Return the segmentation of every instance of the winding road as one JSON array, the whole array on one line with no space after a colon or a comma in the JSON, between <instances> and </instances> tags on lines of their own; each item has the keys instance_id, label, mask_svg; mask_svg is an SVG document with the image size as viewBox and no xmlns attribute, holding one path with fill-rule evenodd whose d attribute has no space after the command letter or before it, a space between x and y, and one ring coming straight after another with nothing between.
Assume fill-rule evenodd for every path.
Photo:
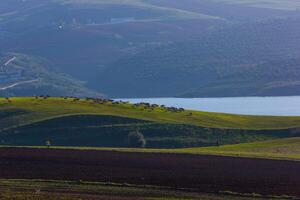
<instances>
[{"instance_id":1,"label":"winding road","mask_svg":"<svg viewBox=\"0 0 300 200\"><path fill-rule=\"evenodd\" d=\"M17 86L20 85L31 83L36 82L39 80L37 79L33 79L35 80L22 81L14 83L4 87L0 87L0 90L6 90Z\"/></svg>"},{"instance_id":2,"label":"winding road","mask_svg":"<svg viewBox=\"0 0 300 200\"><path fill-rule=\"evenodd\" d=\"M4 66L7 66L8 65L16 59L17 57L14 56L14 57L10 59L6 62L5 61Z\"/></svg>"}]
</instances>

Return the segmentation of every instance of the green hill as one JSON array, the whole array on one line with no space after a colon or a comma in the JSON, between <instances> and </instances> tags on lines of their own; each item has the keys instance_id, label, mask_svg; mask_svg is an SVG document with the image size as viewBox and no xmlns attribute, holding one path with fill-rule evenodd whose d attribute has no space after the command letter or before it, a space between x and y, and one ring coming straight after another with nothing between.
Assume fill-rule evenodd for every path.
<instances>
[{"instance_id":1,"label":"green hill","mask_svg":"<svg viewBox=\"0 0 300 200\"><path fill-rule=\"evenodd\" d=\"M214 146L217 144L231 144L256 141L279 138L299 136L299 132L297 128L300 122L300 117L285 117L255 116L235 115L184 110L179 110L157 106L141 105L134 105L123 102L114 102L97 99L52 98L45 97L41 98L30 97L20 98L0 99L0 140L3 145L23 145L27 146L44 145L44 141L48 139L52 140L54 145L63 146L82 146L105 147L127 147L127 137L130 132L137 130L143 133L147 142L146 148L175 148L205 146Z\"/></svg>"},{"instance_id":2,"label":"green hill","mask_svg":"<svg viewBox=\"0 0 300 200\"><path fill-rule=\"evenodd\" d=\"M160 107L156 107L152 109L142 106L137 106L127 103L111 103L113 102L98 103L91 100L80 99L77 101L73 98L47 98L45 99L41 98L37 99L33 97L27 97L21 98L0 99L1 112L8 112L11 110L16 110L23 111L25 114L6 116L1 120L1 129L10 128L8 127L23 125L48 119L64 116L85 114L104 115L108 115L146 120L154 122L192 125L211 128L238 129L249 129L256 130L298 128L300 121L300 117L288 117L266 116L256 116L236 115L185 110L181 112L172 112Z\"/></svg>"}]
</instances>

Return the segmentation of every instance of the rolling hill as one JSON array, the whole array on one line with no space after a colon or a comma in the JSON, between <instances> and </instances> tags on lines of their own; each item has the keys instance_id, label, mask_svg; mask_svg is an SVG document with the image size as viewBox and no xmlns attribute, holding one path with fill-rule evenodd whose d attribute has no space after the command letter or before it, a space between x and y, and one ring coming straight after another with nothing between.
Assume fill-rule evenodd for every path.
<instances>
[{"instance_id":1,"label":"rolling hill","mask_svg":"<svg viewBox=\"0 0 300 200\"><path fill-rule=\"evenodd\" d=\"M68 98L44 98L27 97L23 98L17 98L1 99L1 111L19 110L25 112L25 114L18 116L19 115L6 116L4 111L4 120L1 120L1 129L10 128L8 127L40 121L57 117L74 115L87 114L112 115L113 116L125 117L156 122L168 123L183 124L214 128L266 130L267 129L272 130L290 128L298 128L300 119L300 117L286 117L258 116L236 115L184 110L186 111L170 111L162 107L147 108L147 106L139 105L136 106L125 102L121 103L102 102L98 103L91 100ZM18 119L22 123L18 123ZM11 123L5 123L6 121Z\"/></svg>"},{"instance_id":2,"label":"rolling hill","mask_svg":"<svg viewBox=\"0 0 300 200\"><path fill-rule=\"evenodd\" d=\"M105 147L128 147L127 137L130 132L137 130L141 131L144 135L147 141L147 148L172 148L206 146L214 146L218 144L231 144L299 136L299 117L281 117L247 116L184 110L178 110L171 108L160 107L154 105L150 106L145 104L134 105L123 102L113 102L104 100L96 99L52 98L42 97L39 98L31 97L25 98L12 98L0 100L0 127L1 131L0 138L1 144L6 145L14 145L29 146L44 145L45 140L50 139L55 144L59 146L82 146Z\"/></svg>"},{"instance_id":3,"label":"rolling hill","mask_svg":"<svg viewBox=\"0 0 300 200\"><path fill-rule=\"evenodd\" d=\"M1 54L15 53L45 60L50 64L42 63L43 67L54 73L65 74L76 83L85 82L85 86L80 89L86 91L83 96L92 96L91 90L112 97L139 97L184 96L191 97L216 96L299 95L298 69L299 13L296 9L299 3L292 1L272 0L268 1L252 0L245 3L238 0L215 1L201 0L174 1L170 0L131 0L123 1L115 0L111 1L103 0L47 0L43 1L33 0L24 1L18 0L2 0L0 11L0 36ZM23 85L19 85L20 90L7 92L16 95L32 95L26 86L22 94ZM54 81L58 85L64 81L61 76ZM54 87L55 93L61 93L60 87ZM29 84L28 88L33 88L35 84ZM33 69L35 63L28 63ZM40 94L45 92L35 90Z\"/></svg>"}]
</instances>

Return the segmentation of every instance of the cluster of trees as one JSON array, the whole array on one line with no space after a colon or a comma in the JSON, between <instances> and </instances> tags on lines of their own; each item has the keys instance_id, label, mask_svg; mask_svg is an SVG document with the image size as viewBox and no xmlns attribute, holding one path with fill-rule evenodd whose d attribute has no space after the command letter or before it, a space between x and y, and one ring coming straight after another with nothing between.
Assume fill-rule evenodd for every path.
<instances>
[{"instance_id":1,"label":"cluster of trees","mask_svg":"<svg viewBox=\"0 0 300 200\"><path fill-rule=\"evenodd\" d=\"M152 109L152 110L156 108L161 108L167 111L172 112L182 112L186 110L182 108L170 107L168 107L164 105L150 104L151 103L140 102L142 103L138 103L134 104L135 107L139 107L141 106L145 109Z\"/></svg>"},{"instance_id":2,"label":"cluster of trees","mask_svg":"<svg viewBox=\"0 0 300 200\"><path fill-rule=\"evenodd\" d=\"M113 101L115 100L100 98L94 98L88 97L83 100L89 101L93 101L94 103L98 103L100 104L109 102L114 103L125 103L120 101L119 102ZM74 102L79 101L82 99L77 97L71 96L62 96L59 98L62 98L66 100L68 99L72 99ZM50 95L38 95L40 96L35 96L35 99L47 99L51 97Z\"/></svg>"},{"instance_id":3,"label":"cluster of trees","mask_svg":"<svg viewBox=\"0 0 300 200\"><path fill-rule=\"evenodd\" d=\"M35 96L35 99L47 99L51 97L50 95L41 95L39 96Z\"/></svg>"},{"instance_id":4,"label":"cluster of trees","mask_svg":"<svg viewBox=\"0 0 300 200\"><path fill-rule=\"evenodd\" d=\"M9 102L11 102L10 98L8 97L4 98Z\"/></svg>"}]
</instances>

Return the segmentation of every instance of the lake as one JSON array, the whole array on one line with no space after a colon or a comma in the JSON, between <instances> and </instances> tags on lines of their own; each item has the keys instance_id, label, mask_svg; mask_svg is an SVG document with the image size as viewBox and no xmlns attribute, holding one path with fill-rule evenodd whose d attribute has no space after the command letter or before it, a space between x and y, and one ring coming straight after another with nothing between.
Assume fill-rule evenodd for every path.
<instances>
[{"instance_id":1,"label":"lake","mask_svg":"<svg viewBox=\"0 0 300 200\"><path fill-rule=\"evenodd\" d=\"M292 96L288 97L244 97L222 98L149 98L127 99L117 99L119 100L128 101L132 103L146 102L153 104L165 105L171 107L179 107L187 109L214 112L230 113L235 114L258 115L290 116L300 116L300 96Z\"/></svg>"}]
</instances>

